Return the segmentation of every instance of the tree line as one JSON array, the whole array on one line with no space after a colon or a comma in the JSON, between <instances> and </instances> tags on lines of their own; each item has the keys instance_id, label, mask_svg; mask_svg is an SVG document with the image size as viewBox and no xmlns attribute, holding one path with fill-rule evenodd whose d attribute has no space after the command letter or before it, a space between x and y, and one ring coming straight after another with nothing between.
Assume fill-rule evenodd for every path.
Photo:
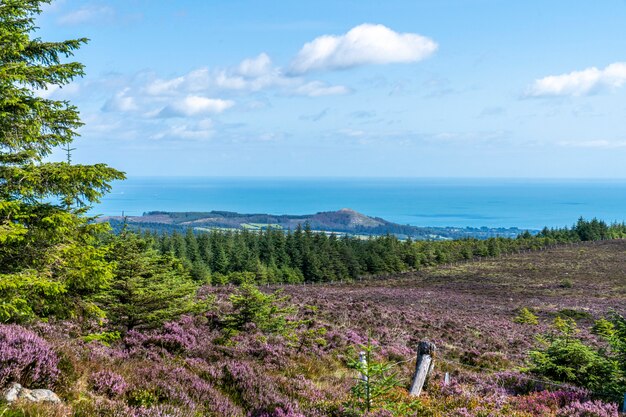
<instances>
[{"instance_id":1,"label":"tree line","mask_svg":"<svg viewBox=\"0 0 626 417\"><path fill-rule=\"evenodd\" d=\"M595 218L589 221L580 218L573 227L545 229L534 235L528 232L522 233L516 238L465 239L440 241L425 241L401 240L392 235L364 238L315 232L307 225L286 232L271 228L258 232L244 230L228 231L194 232L191 228L184 232L161 233L145 232L141 235L155 249L163 255L170 254L181 260L196 281L217 284L251 282L260 284L273 283L314 283L354 280L365 275L378 275L402 272L440 264L469 260L479 257L493 257L522 250L533 250L560 243L601 240L626 237L626 226L622 224L608 224Z\"/></svg>"}]
</instances>

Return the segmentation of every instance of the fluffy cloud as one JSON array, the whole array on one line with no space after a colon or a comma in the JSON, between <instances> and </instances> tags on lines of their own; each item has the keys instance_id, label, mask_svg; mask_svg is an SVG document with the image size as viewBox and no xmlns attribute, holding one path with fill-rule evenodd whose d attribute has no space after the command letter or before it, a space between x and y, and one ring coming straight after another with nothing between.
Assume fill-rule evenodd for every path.
<instances>
[{"instance_id":1,"label":"fluffy cloud","mask_svg":"<svg viewBox=\"0 0 626 417\"><path fill-rule=\"evenodd\" d=\"M109 119L114 116L124 120L128 124L143 126L146 132L155 132L151 135L143 133L143 137L170 140L177 139L199 140L212 138L217 126L222 134L225 125L221 123L219 115L236 106L243 111L269 107L267 101L272 94L283 97L296 96L316 97L345 94L350 93L350 89L341 85L336 85L302 76L285 73L282 68L274 64L267 54L263 53L257 56L246 59L231 67L221 68L199 68L184 74L169 78L161 78L150 72L143 72L109 81L97 83L100 96L94 99L106 97L101 108L102 119ZM276 140L276 136L266 136L256 138L263 141ZM234 141L239 137L235 134L230 134Z\"/></svg>"},{"instance_id":2,"label":"fluffy cloud","mask_svg":"<svg viewBox=\"0 0 626 417\"><path fill-rule=\"evenodd\" d=\"M220 113L232 107L235 103L230 100L216 99L193 95L189 95L167 106L157 114L162 117L190 117L215 113Z\"/></svg>"},{"instance_id":3,"label":"fluffy cloud","mask_svg":"<svg viewBox=\"0 0 626 417\"><path fill-rule=\"evenodd\" d=\"M316 70L342 69L369 64L405 63L423 60L435 52L438 46L432 39L414 33L398 33L382 25L362 24L339 36L327 35L321 36L304 45L290 65L290 73L301 74Z\"/></svg>"},{"instance_id":4,"label":"fluffy cloud","mask_svg":"<svg viewBox=\"0 0 626 417\"><path fill-rule=\"evenodd\" d=\"M201 68L171 79L154 79L142 88L142 92L150 96L175 97L183 93L187 94L212 93L250 93L268 90L275 90L288 95L301 95L314 97L345 94L351 92L347 87L338 85L330 85L321 81L308 81L302 77L285 75L280 68L274 65L267 54L263 53L255 57L246 59L238 65L232 68L212 70L208 68Z\"/></svg>"},{"instance_id":5,"label":"fluffy cloud","mask_svg":"<svg viewBox=\"0 0 626 417\"><path fill-rule=\"evenodd\" d=\"M239 64L238 69L238 73L242 75L242 76L254 78L255 77L261 77L269 73L273 72L273 67L272 62L269 56L265 53L261 53L261 54L254 58L246 59Z\"/></svg>"},{"instance_id":6,"label":"fluffy cloud","mask_svg":"<svg viewBox=\"0 0 626 417\"><path fill-rule=\"evenodd\" d=\"M274 88L288 88L300 84L301 80L291 79L283 74L280 68L274 65L267 54L263 53L256 57L243 60L237 67L229 69L223 69L216 72L213 77L213 82L217 88L228 90L234 90L254 92Z\"/></svg>"},{"instance_id":7,"label":"fluffy cloud","mask_svg":"<svg viewBox=\"0 0 626 417\"><path fill-rule=\"evenodd\" d=\"M525 95L528 97L549 97L572 96L580 96L592 94L605 89L611 89L623 86L626 81L626 62L619 62L607 66L603 69L599 69L595 67L588 68L581 71L576 71L565 74L549 76L536 80L528 89Z\"/></svg>"},{"instance_id":8,"label":"fluffy cloud","mask_svg":"<svg viewBox=\"0 0 626 417\"><path fill-rule=\"evenodd\" d=\"M168 80L164 80L158 79L154 80L145 86L144 90L147 94L152 96L167 95L174 94L181 85L186 82L185 77L179 77L172 79ZM189 75L192 76L192 74Z\"/></svg>"}]
</instances>

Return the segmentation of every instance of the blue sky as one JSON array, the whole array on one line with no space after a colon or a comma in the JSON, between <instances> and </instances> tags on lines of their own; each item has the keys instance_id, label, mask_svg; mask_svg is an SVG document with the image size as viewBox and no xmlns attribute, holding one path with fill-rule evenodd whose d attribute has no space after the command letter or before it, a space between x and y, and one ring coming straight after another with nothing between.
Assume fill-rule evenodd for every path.
<instances>
[{"instance_id":1,"label":"blue sky","mask_svg":"<svg viewBox=\"0 0 626 417\"><path fill-rule=\"evenodd\" d=\"M626 177L626 0L586 1L539 1L509 2L492 0L368 1L154 0L96 1L58 0L48 7L38 21L40 37L52 40L86 36L92 40L75 57L86 65L87 76L60 90L50 89L38 94L71 101L79 107L85 125L76 143L75 160L83 163L105 162L132 175L196 176L501 177Z\"/></svg>"}]
</instances>

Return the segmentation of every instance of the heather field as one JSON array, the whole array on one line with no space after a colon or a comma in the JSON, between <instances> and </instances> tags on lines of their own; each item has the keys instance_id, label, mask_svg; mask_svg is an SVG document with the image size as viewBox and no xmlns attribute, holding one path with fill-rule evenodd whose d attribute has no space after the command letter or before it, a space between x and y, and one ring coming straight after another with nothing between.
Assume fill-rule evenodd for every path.
<instances>
[{"instance_id":1,"label":"heather field","mask_svg":"<svg viewBox=\"0 0 626 417\"><path fill-rule=\"evenodd\" d=\"M0 371L0 383L21 372L23 382L31 387L53 388L63 400L61 405L45 405L19 402L2 408L2 416L292 416L617 416L617 405L598 400L600 393L551 382L525 371L529 350L537 344L535 335L548 332L555 317L572 317L578 324L581 337L593 345L598 340L587 330L610 310L625 313L626 281L626 241L616 240L567 246L470 263L437 267L392 277L344 284L282 287L282 295L275 299L277 307L266 312L266 317L285 315L288 332L275 331L278 324L251 317L235 326L237 304L230 297L236 287L204 287L200 296L215 300L210 312L182 318L153 330L131 330L119 340L84 338L86 323L66 322L37 324L27 328L15 325L3 326L0 343L14 340L11 353L5 345L2 354L18 359ZM391 364L388 371L396 374L396 384L372 403L372 411L366 414L355 390L357 372L348 366L358 351L370 343L374 362ZM407 388L415 365L416 343L427 338L438 346L434 372L423 394L418 399L408 396ZM538 325L515 322L523 307L532 310L538 319ZM278 288L261 287L269 295ZM445 371L450 374L450 384L444 384Z\"/></svg>"},{"instance_id":2,"label":"heather field","mask_svg":"<svg viewBox=\"0 0 626 417\"><path fill-rule=\"evenodd\" d=\"M353 283L347 285L286 287L286 292L301 302L318 306L323 317L335 326L356 330L364 334L369 332L383 345L405 349L415 346L420 339L429 339L441 345L443 357L455 359L474 349L481 355L499 357L515 365L521 365L527 351L533 342L535 332L544 330L557 315L571 316L584 327L610 310L626 312L626 241L616 240L563 246L537 252L530 252L474 262L432 268L377 280ZM512 322L521 308L531 308L539 317L539 327L530 327Z\"/></svg>"}]
</instances>

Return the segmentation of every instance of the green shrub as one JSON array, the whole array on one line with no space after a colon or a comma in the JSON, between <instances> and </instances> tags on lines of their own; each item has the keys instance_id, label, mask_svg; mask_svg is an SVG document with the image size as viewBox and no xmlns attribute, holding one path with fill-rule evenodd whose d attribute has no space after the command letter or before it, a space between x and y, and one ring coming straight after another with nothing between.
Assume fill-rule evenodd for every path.
<instances>
[{"instance_id":1,"label":"green shrub","mask_svg":"<svg viewBox=\"0 0 626 417\"><path fill-rule=\"evenodd\" d=\"M155 405L160 401L157 395L151 391L144 389L133 389L128 395L128 404L132 406L146 407L150 407Z\"/></svg>"},{"instance_id":2,"label":"green shrub","mask_svg":"<svg viewBox=\"0 0 626 417\"><path fill-rule=\"evenodd\" d=\"M91 333L87 335L82 337L83 340L88 343L93 341L97 341L108 347L113 343L120 340L121 336L120 332L116 331L109 332Z\"/></svg>"},{"instance_id":3,"label":"green shrub","mask_svg":"<svg viewBox=\"0 0 626 417\"><path fill-rule=\"evenodd\" d=\"M527 308L522 308L514 319L513 322L521 324L538 325L538 318L532 311Z\"/></svg>"},{"instance_id":4,"label":"green shrub","mask_svg":"<svg viewBox=\"0 0 626 417\"><path fill-rule=\"evenodd\" d=\"M559 315L557 316L570 318L574 320L589 319L593 319L593 317L589 312L581 310L569 309L562 309L556 314Z\"/></svg>"},{"instance_id":5,"label":"green shrub","mask_svg":"<svg viewBox=\"0 0 626 417\"><path fill-rule=\"evenodd\" d=\"M298 323L297 322L288 320L288 316L293 315L296 311L296 307L288 304L289 297L280 297L280 290L270 294L265 294L252 284L244 283L229 298L232 305L232 311L223 317L224 328L228 334L234 334L245 329L248 325L253 324L262 332L268 333L289 334Z\"/></svg>"},{"instance_id":6,"label":"green shrub","mask_svg":"<svg viewBox=\"0 0 626 417\"><path fill-rule=\"evenodd\" d=\"M0 274L0 315L0 323L13 322L23 323L37 317L47 317L53 315L65 315L68 309L66 296L68 291L64 283L54 281L31 272L15 274Z\"/></svg>"},{"instance_id":7,"label":"green shrub","mask_svg":"<svg viewBox=\"0 0 626 417\"><path fill-rule=\"evenodd\" d=\"M538 337L540 347L530 352L531 366L530 371L536 374L544 376L552 380L567 383L586 388L592 391L613 393L617 395L621 390L620 385L621 376L617 361L607 354L606 350L593 347L586 344L575 335L579 332L573 319L557 317L554 322L554 331L547 335Z\"/></svg>"},{"instance_id":8,"label":"green shrub","mask_svg":"<svg viewBox=\"0 0 626 417\"><path fill-rule=\"evenodd\" d=\"M597 320L592 328L592 333L606 338L613 336L615 333L615 328L614 324L610 321L602 318L602 319Z\"/></svg>"},{"instance_id":9,"label":"green shrub","mask_svg":"<svg viewBox=\"0 0 626 417\"><path fill-rule=\"evenodd\" d=\"M626 318L618 313L614 312L609 315L609 319L613 326L612 332L610 332L607 338L613 354L619 365L624 383L623 392L626 392Z\"/></svg>"},{"instance_id":10,"label":"green shrub","mask_svg":"<svg viewBox=\"0 0 626 417\"><path fill-rule=\"evenodd\" d=\"M460 358L460 362L471 366L483 369L502 370L509 368L512 365L504 354L500 352L489 352L479 353L473 350L463 352Z\"/></svg>"}]
</instances>

